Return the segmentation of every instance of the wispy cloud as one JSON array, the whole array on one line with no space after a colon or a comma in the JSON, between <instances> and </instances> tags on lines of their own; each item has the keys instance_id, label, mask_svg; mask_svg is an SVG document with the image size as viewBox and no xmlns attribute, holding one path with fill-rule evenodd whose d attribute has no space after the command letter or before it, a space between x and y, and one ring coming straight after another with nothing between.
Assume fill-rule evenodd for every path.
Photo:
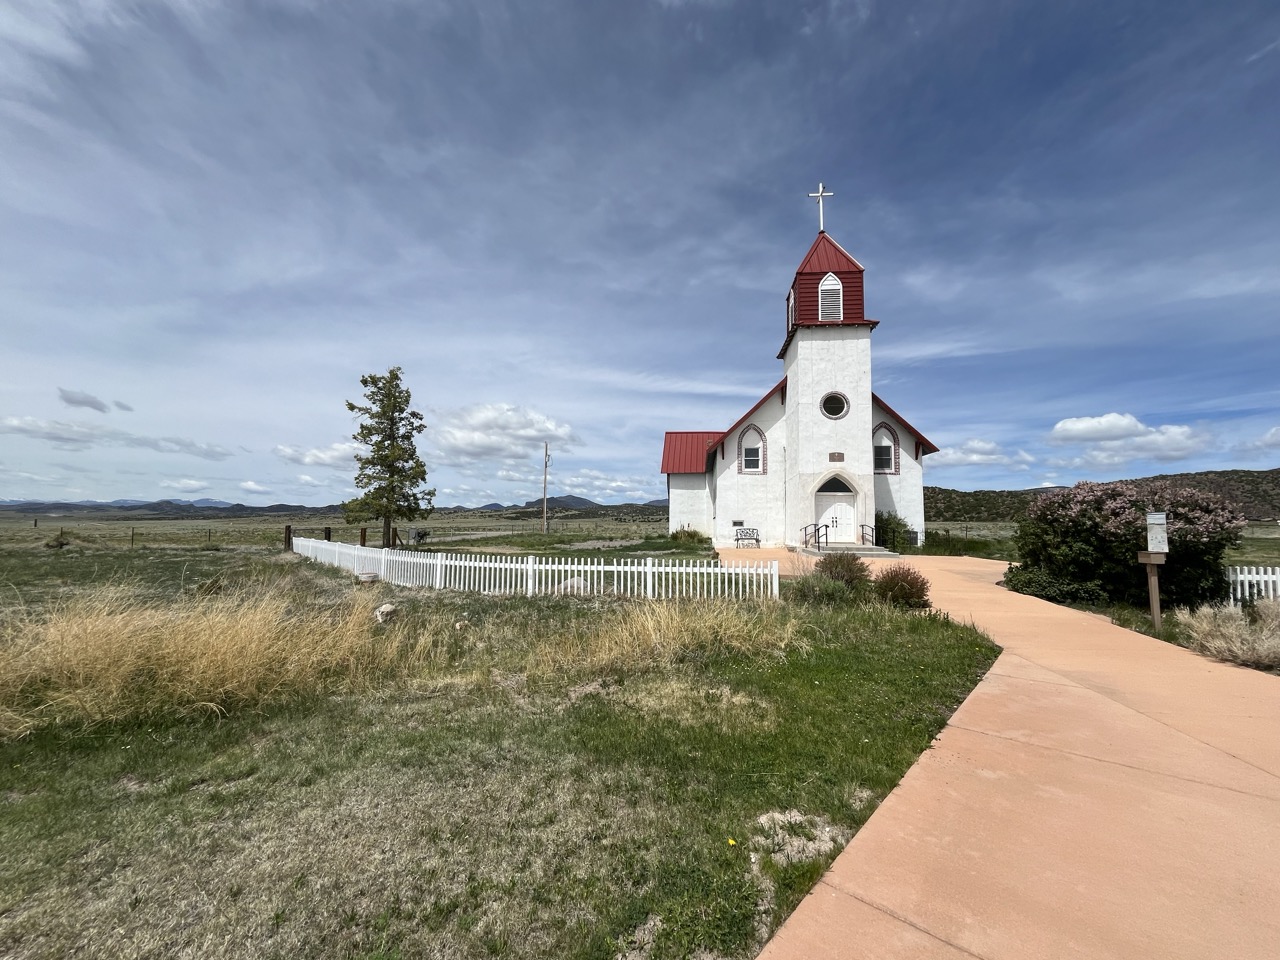
<instances>
[{"instance_id":1,"label":"wispy cloud","mask_svg":"<svg viewBox=\"0 0 1280 960\"><path fill-rule=\"evenodd\" d=\"M184 493L197 493L209 490L211 485L207 482L194 479L181 479L174 481L167 480L159 482L161 487L175 490Z\"/></svg>"},{"instance_id":2,"label":"wispy cloud","mask_svg":"<svg viewBox=\"0 0 1280 960\"><path fill-rule=\"evenodd\" d=\"M320 466L338 469L354 469L356 454L365 452L365 448L356 442L336 442L325 448L313 448L307 449L283 445L277 445L274 449L275 455L289 462L306 466Z\"/></svg>"},{"instance_id":3,"label":"wispy cloud","mask_svg":"<svg viewBox=\"0 0 1280 960\"><path fill-rule=\"evenodd\" d=\"M113 404L117 409L126 412L133 412L134 408L129 404L119 400L114 400Z\"/></svg>"},{"instance_id":4,"label":"wispy cloud","mask_svg":"<svg viewBox=\"0 0 1280 960\"><path fill-rule=\"evenodd\" d=\"M939 467L1002 465L1025 471L1037 459L1026 451L1018 450L1011 454L1007 452L995 441L976 438L970 438L957 446L945 447L928 458L927 465Z\"/></svg>"},{"instance_id":5,"label":"wispy cloud","mask_svg":"<svg viewBox=\"0 0 1280 960\"><path fill-rule=\"evenodd\" d=\"M63 449L87 449L97 446L119 446L147 449L162 453L177 453L214 461L224 460L232 456L231 451L215 444L208 444L181 437L151 437L103 426L26 417L5 417L0 420L0 433L19 435L49 442Z\"/></svg>"},{"instance_id":6,"label":"wispy cloud","mask_svg":"<svg viewBox=\"0 0 1280 960\"><path fill-rule=\"evenodd\" d=\"M1257 446L1267 449L1280 449L1280 426L1269 429L1257 442Z\"/></svg>"},{"instance_id":7,"label":"wispy cloud","mask_svg":"<svg viewBox=\"0 0 1280 960\"><path fill-rule=\"evenodd\" d=\"M61 401L68 406L88 408L104 413L109 412L110 408L106 402L95 396L86 392L69 390L59 387L58 391Z\"/></svg>"}]
</instances>

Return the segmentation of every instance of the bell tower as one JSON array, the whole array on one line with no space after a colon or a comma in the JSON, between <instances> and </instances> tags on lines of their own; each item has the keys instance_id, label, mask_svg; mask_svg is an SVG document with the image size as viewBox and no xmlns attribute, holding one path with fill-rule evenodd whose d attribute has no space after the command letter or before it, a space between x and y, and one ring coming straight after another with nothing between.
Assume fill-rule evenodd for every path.
<instances>
[{"instance_id":1,"label":"bell tower","mask_svg":"<svg viewBox=\"0 0 1280 960\"><path fill-rule=\"evenodd\" d=\"M859 542L861 526L875 524L874 470L872 449L871 332L879 322L865 318L863 294L864 267L821 229L797 270L786 299L786 335L778 356L783 362L787 385L786 418L788 490L798 494L787 498L787 528L795 531L818 521L830 525L832 542Z\"/></svg>"}]
</instances>

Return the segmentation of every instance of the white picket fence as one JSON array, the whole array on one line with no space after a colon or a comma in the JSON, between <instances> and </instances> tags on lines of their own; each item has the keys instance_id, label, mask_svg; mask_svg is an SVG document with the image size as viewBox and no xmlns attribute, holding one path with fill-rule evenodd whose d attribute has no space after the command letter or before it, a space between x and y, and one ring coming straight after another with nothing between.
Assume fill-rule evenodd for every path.
<instances>
[{"instance_id":1,"label":"white picket fence","mask_svg":"<svg viewBox=\"0 0 1280 960\"><path fill-rule=\"evenodd\" d=\"M1228 568L1227 572L1231 595L1231 604L1238 606L1246 599L1280 599L1280 567L1265 567L1237 566Z\"/></svg>"},{"instance_id":2,"label":"white picket fence","mask_svg":"<svg viewBox=\"0 0 1280 960\"><path fill-rule=\"evenodd\" d=\"M498 594L588 594L605 593L648 598L735 597L779 596L779 565L777 560L737 563L725 566L716 561L639 558L622 559L449 554L368 548L348 544L293 537L293 550L300 555L358 574L376 574L381 580L399 585Z\"/></svg>"}]
</instances>

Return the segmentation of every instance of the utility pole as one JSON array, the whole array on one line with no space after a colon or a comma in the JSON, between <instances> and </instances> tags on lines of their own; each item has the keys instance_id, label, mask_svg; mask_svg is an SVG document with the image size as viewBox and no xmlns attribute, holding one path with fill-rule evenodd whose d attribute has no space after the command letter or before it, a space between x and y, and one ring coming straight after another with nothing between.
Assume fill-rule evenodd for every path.
<instances>
[{"instance_id":1,"label":"utility pole","mask_svg":"<svg viewBox=\"0 0 1280 960\"><path fill-rule=\"evenodd\" d=\"M548 442L544 442L544 464L543 487L543 518L542 531L544 535L548 533L547 487L547 475L550 462L549 450L549 446Z\"/></svg>"}]
</instances>

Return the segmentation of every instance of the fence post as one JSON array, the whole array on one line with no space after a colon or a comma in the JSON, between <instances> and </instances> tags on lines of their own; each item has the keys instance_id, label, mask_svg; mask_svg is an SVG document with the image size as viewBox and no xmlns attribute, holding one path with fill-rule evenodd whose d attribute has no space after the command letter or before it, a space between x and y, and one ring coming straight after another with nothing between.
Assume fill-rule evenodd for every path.
<instances>
[{"instance_id":1,"label":"fence post","mask_svg":"<svg viewBox=\"0 0 1280 960\"><path fill-rule=\"evenodd\" d=\"M362 548L367 546L367 527L361 527L359 533L359 544Z\"/></svg>"},{"instance_id":2,"label":"fence post","mask_svg":"<svg viewBox=\"0 0 1280 960\"><path fill-rule=\"evenodd\" d=\"M331 527L325 526L323 529L323 536L325 541L331 541Z\"/></svg>"},{"instance_id":3,"label":"fence post","mask_svg":"<svg viewBox=\"0 0 1280 960\"><path fill-rule=\"evenodd\" d=\"M532 597L535 593L535 558L531 555L526 557L526 590L527 596Z\"/></svg>"},{"instance_id":4,"label":"fence post","mask_svg":"<svg viewBox=\"0 0 1280 960\"><path fill-rule=\"evenodd\" d=\"M389 552L388 548L382 548L380 558L379 579L384 582L386 581L386 576L387 564Z\"/></svg>"},{"instance_id":5,"label":"fence post","mask_svg":"<svg viewBox=\"0 0 1280 960\"><path fill-rule=\"evenodd\" d=\"M772 598L777 599L779 596L779 561L775 560L770 561L771 572L770 570L771 594Z\"/></svg>"},{"instance_id":6,"label":"fence post","mask_svg":"<svg viewBox=\"0 0 1280 960\"><path fill-rule=\"evenodd\" d=\"M647 599L653 599L655 595L654 590L654 558L648 556L645 560L645 594Z\"/></svg>"},{"instance_id":7,"label":"fence post","mask_svg":"<svg viewBox=\"0 0 1280 960\"><path fill-rule=\"evenodd\" d=\"M284 530L284 536L285 548L288 552L293 550L293 542L292 527L290 524L286 524ZM131 548L132 546L132 529L131 527Z\"/></svg>"}]
</instances>

